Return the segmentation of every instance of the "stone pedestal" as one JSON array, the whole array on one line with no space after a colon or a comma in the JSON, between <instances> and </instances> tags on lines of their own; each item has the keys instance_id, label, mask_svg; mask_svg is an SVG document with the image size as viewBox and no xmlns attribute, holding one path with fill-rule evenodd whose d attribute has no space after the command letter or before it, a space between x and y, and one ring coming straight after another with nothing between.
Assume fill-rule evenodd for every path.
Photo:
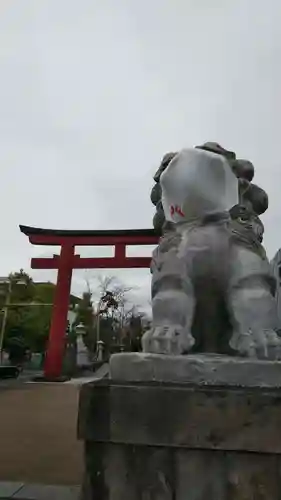
<instances>
[{"instance_id":1,"label":"stone pedestal","mask_svg":"<svg viewBox=\"0 0 281 500\"><path fill-rule=\"evenodd\" d=\"M113 355L110 363L111 379L87 384L82 387L80 398L78 433L85 443L85 477L82 496L83 500L248 500L278 500L281 496L281 363L236 359L213 355L197 355L173 357L131 353Z\"/></svg>"}]
</instances>

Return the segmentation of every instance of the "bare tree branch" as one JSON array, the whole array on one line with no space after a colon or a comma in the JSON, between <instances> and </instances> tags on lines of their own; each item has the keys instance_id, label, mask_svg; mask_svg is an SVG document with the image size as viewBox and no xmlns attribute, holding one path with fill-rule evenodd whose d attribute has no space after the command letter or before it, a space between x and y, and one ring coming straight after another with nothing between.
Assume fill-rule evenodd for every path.
<instances>
[{"instance_id":1,"label":"bare tree branch","mask_svg":"<svg viewBox=\"0 0 281 500\"><path fill-rule=\"evenodd\" d=\"M114 282L118 281L116 280L118 279L114 276L104 276L106 277L99 276L98 279L99 284L99 288L102 294L109 290L111 291L111 290L114 286Z\"/></svg>"},{"instance_id":2,"label":"bare tree branch","mask_svg":"<svg viewBox=\"0 0 281 500\"><path fill-rule=\"evenodd\" d=\"M94 278L97 283L95 290L99 290L98 308L95 317L95 323L99 322L98 316L109 317L111 316L114 321L119 324L121 331L131 317L139 315L138 311L140 306L130 299L129 293L139 288L135 286L128 286L121 282L116 276L112 275L103 276L101 275ZM87 289L93 295L93 284L89 273L85 273L85 278ZM102 299L106 296L107 292L111 293L114 300L112 303L116 302L118 306L114 307L108 300L103 301Z\"/></svg>"}]
</instances>

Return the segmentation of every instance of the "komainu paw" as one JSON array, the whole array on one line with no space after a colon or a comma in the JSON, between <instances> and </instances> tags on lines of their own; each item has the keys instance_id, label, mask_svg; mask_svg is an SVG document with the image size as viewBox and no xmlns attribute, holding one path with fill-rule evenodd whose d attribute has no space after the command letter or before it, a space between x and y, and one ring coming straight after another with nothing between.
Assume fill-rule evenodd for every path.
<instances>
[{"instance_id":1,"label":"komainu paw","mask_svg":"<svg viewBox=\"0 0 281 500\"><path fill-rule=\"evenodd\" d=\"M188 330L179 325L163 325L161 326L156 326L145 333L142 339L142 343L143 351L158 354L167 354L180 355L185 353L190 350L194 343L194 338Z\"/></svg>"},{"instance_id":2,"label":"komainu paw","mask_svg":"<svg viewBox=\"0 0 281 500\"><path fill-rule=\"evenodd\" d=\"M236 331L233 335L230 342L231 347L243 356L251 357L261 359L280 359L281 353L281 339L274 330L268 329L269 330L257 329L249 329L249 331L242 333Z\"/></svg>"}]
</instances>

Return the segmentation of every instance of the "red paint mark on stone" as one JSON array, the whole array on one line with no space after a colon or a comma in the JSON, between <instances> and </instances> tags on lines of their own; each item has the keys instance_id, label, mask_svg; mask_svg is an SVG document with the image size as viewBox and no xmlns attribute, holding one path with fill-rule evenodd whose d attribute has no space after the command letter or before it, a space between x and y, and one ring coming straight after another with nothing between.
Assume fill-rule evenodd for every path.
<instances>
[{"instance_id":1,"label":"red paint mark on stone","mask_svg":"<svg viewBox=\"0 0 281 500\"><path fill-rule=\"evenodd\" d=\"M185 216L183 212L179 206L177 205L171 205L170 209L170 213L172 217L176 212L179 216L183 217Z\"/></svg>"}]
</instances>

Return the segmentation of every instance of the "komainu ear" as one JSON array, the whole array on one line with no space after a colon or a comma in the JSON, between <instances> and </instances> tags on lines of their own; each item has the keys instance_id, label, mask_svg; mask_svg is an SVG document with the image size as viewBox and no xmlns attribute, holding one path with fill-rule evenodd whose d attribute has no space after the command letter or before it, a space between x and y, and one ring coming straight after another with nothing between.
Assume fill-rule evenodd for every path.
<instances>
[{"instance_id":1,"label":"komainu ear","mask_svg":"<svg viewBox=\"0 0 281 500\"><path fill-rule=\"evenodd\" d=\"M207 142L203 144L204 145L194 147L197 149L200 149L218 154L222 155L223 156L228 160L230 161L234 161L236 159L236 155L233 151L227 150L220 145L220 144L213 142Z\"/></svg>"},{"instance_id":2,"label":"komainu ear","mask_svg":"<svg viewBox=\"0 0 281 500\"><path fill-rule=\"evenodd\" d=\"M176 152L172 152L165 154L157 171L155 175L154 176L154 181L158 183L160 179L160 177L164 170L166 169L170 162L177 154Z\"/></svg>"},{"instance_id":3,"label":"komainu ear","mask_svg":"<svg viewBox=\"0 0 281 500\"><path fill-rule=\"evenodd\" d=\"M250 182L251 182L254 176L254 167L252 163L250 161L242 159L238 159L236 160L231 162L231 167L233 171L237 178L245 179L246 180Z\"/></svg>"}]
</instances>

